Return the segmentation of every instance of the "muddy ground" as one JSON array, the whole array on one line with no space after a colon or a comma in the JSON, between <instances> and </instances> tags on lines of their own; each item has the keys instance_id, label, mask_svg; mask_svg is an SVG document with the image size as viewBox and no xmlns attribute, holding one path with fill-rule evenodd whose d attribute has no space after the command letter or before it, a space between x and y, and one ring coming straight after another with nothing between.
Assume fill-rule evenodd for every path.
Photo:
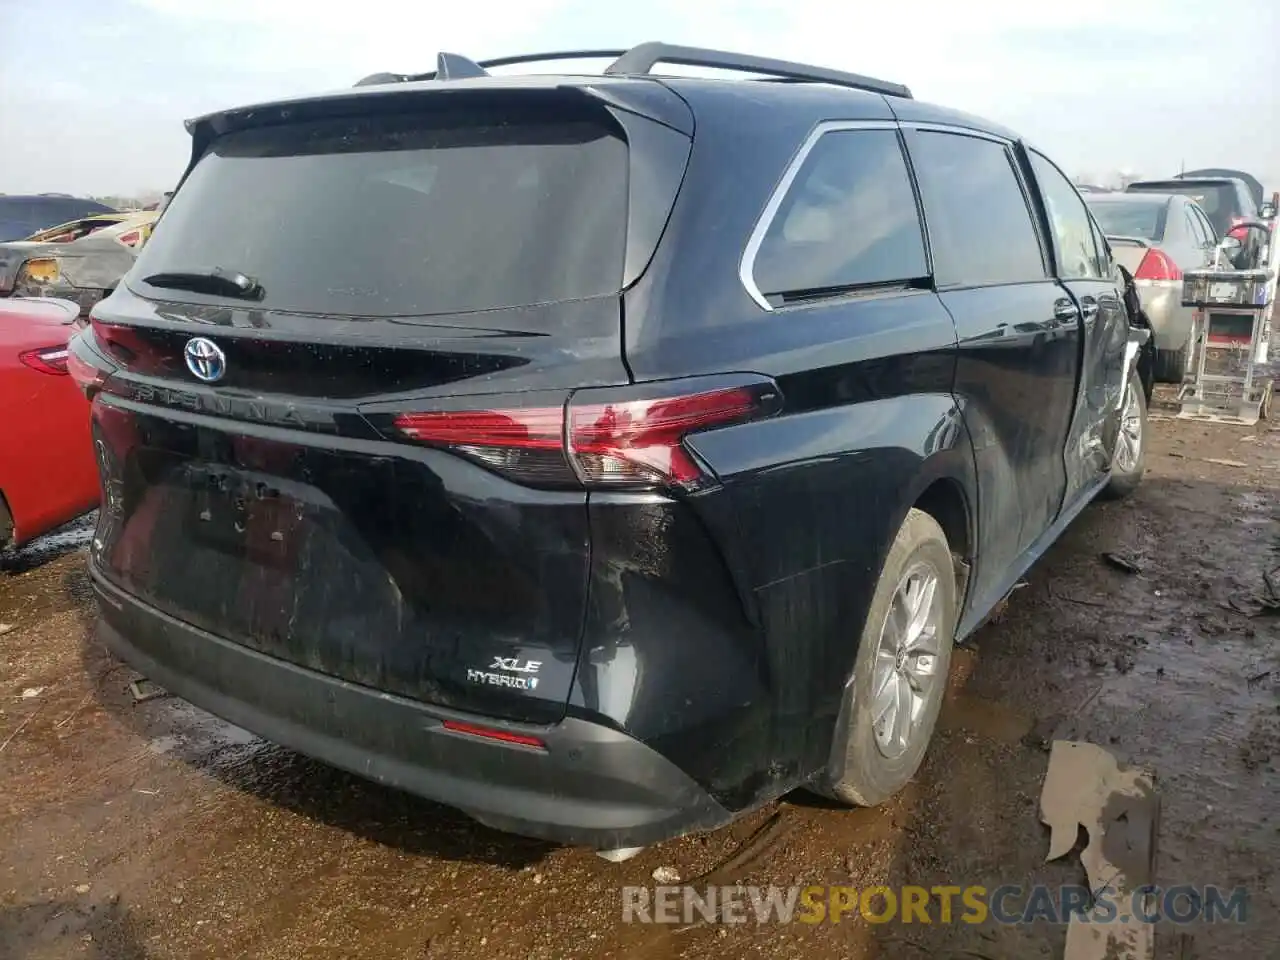
<instances>
[{"instance_id":1,"label":"muddy ground","mask_svg":"<svg viewBox=\"0 0 1280 960\"><path fill-rule=\"evenodd\" d=\"M1256 615L1263 571L1280 565L1280 425L1241 428L1153 420L1146 481L1133 500L1092 506L1034 569L1000 616L960 655L943 723L921 774L905 794L883 808L845 811L799 793L718 833L660 844L623 864L490 831L449 810L362 781L262 742L170 697L134 705L126 686L134 676L93 639L90 593L84 572L85 524L0 563L0 682L0 958L397 958L782 958L961 957L997 960L1060 956L1065 929L1042 921L1028 927L959 924L707 925L673 929L621 924L621 886L647 883L658 866L692 879L723 865L762 824L770 827L754 858L715 875L745 883L978 884L1085 882L1076 857L1045 865L1048 831L1039 821L1038 799L1052 737L1089 740L1156 770L1163 803L1156 882L1248 887L1248 922L1159 929L1158 955L1167 958L1280 958L1279 889L1273 877L1280 845L1280 617ZM1142 572L1128 576L1099 560L1105 550L1131 557Z\"/></svg>"}]
</instances>

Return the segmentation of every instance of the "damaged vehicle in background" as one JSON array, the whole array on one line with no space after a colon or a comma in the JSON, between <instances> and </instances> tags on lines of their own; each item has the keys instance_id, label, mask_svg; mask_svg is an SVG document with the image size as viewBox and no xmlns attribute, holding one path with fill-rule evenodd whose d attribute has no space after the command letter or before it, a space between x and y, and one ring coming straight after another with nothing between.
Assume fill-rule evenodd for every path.
<instances>
[{"instance_id":1,"label":"damaged vehicle in background","mask_svg":"<svg viewBox=\"0 0 1280 960\"><path fill-rule=\"evenodd\" d=\"M1177 194L1192 199L1207 216L1218 237L1231 237L1240 243L1231 249L1227 259L1236 269L1251 269L1258 265L1260 255L1269 240L1269 231L1264 227L1259 228L1249 225L1258 221L1259 208L1249 184L1237 177L1194 177L1189 174L1165 180L1136 181L1127 185L1124 192L1132 194L1146 193Z\"/></svg>"},{"instance_id":2,"label":"damaged vehicle in background","mask_svg":"<svg viewBox=\"0 0 1280 960\"><path fill-rule=\"evenodd\" d=\"M1186 370L1192 325L1192 309L1182 306L1182 274L1188 270L1209 268L1214 263L1221 240L1207 216L1193 200L1179 194L1141 193L1088 194L1085 201L1107 237L1114 259L1130 272L1152 329L1156 354L1155 377L1162 382L1179 383Z\"/></svg>"},{"instance_id":3,"label":"damaged vehicle in background","mask_svg":"<svg viewBox=\"0 0 1280 960\"><path fill-rule=\"evenodd\" d=\"M105 644L157 684L250 730L336 765L449 805L498 828L617 853L687 831L712 828L804 784L849 804L880 804L908 783L925 755L945 690L953 642L968 637L1093 498L1130 494L1144 475L1146 392L1133 367L1149 331L1131 325L1114 262L1080 195L1051 160L1002 127L913 99L906 87L821 67L647 43L617 56L604 75L489 76L483 65L444 53L435 73L193 120L193 161L139 261L71 343L76 377L89 395L104 496L89 560ZM654 74L660 61L709 67L767 79L678 78Z\"/></svg>"},{"instance_id":4,"label":"damaged vehicle in background","mask_svg":"<svg viewBox=\"0 0 1280 960\"><path fill-rule=\"evenodd\" d=\"M22 239L57 224L97 214L115 213L114 209L97 201L72 197L60 194L41 194L37 195L0 195L0 242Z\"/></svg>"},{"instance_id":5,"label":"damaged vehicle in background","mask_svg":"<svg viewBox=\"0 0 1280 960\"><path fill-rule=\"evenodd\" d=\"M97 214L69 221L38 232L30 236L22 238L23 242L54 242L63 243L81 239L99 230L126 222L138 215L134 212L118 212L107 214ZM138 246L145 235L141 233L132 242L125 240L127 245Z\"/></svg>"},{"instance_id":6,"label":"damaged vehicle in background","mask_svg":"<svg viewBox=\"0 0 1280 960\"><path fill-rule=\"evenodd\" d=\"M116 216L114 223L102 224L96 218L91 222L83 220L60 225L31 239L0 244L0 297L57 297L77 303L83 316L87 316L91 307L110 292L133 264L138 251L146 242L159 213L154 210Z\"/></svg>"}]
</instances>

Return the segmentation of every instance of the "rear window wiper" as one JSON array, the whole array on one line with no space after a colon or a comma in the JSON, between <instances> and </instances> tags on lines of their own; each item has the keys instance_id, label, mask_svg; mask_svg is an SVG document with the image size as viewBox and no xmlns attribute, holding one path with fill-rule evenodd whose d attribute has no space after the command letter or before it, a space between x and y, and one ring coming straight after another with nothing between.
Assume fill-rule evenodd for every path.
<instances>
[{"instance_id":1,"label":"rear window wiper","mask_svg":"<svg viewBox=\"0 0 1280 960\"><path fill-rule=\"evenodd\" d=\"M265 292L262 286L257 280L237 271L229 271L216 267L210 270L171 271L157 273L143 278L143 282L154 287L185 290L219 296L250 300L261 300Z\"/></svg>"}]
</instances>

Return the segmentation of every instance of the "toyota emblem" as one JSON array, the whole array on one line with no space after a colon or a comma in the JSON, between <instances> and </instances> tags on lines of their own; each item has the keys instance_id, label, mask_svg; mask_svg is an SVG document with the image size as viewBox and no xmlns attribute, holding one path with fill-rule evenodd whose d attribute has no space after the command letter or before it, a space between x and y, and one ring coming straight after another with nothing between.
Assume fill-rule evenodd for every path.
<instances>
[{"instance_id":1,"label":"toyota emblem","mask_svg":"<svg viewBox=\"0 0 1280 960\"><path fill-rule=\"evenodd\" d=\"M225 355L221 348L212 341L203 337L194 337L187 342L184 349L184 356L187 367L195 377L204 382L213 382L221 379L225 372L226 362Z\"/></svg>"}]
</instances>

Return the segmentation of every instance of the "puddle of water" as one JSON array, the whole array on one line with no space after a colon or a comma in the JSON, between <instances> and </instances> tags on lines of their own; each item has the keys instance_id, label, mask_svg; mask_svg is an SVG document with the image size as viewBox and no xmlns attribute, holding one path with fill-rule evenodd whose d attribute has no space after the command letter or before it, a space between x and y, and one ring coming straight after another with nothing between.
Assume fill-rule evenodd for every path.
<instances>
[{"instance_id":1,"label":"puddle of water","mask_svg":"<svg viewBox=\"0 0 1280 960\"><path fill-rule=\"evenodd\" d=\"M174 754L197 766L221 768L240 766L263 752L274 749L274 745L250 732L220 719L179 698L169 697L155 702L156 718L169 732L155 737L147 744L151 752L160 755Z\"/></svg>"}]
</instances>

